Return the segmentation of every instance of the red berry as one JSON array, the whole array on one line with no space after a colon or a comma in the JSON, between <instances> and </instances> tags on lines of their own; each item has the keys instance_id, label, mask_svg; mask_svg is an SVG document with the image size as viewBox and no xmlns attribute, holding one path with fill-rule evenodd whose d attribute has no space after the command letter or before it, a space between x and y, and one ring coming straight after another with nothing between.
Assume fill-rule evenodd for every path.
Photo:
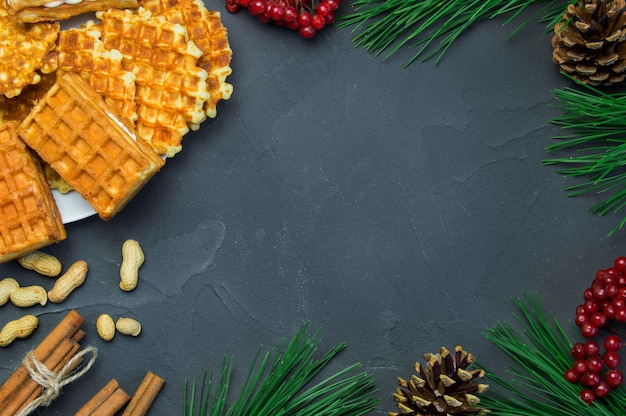
<instances>
[{"instance_id":1,"label":"red berry","mask_svg":"<svg viewBox=\"0 0 626 416\"><path fill-rule=\"evenodd\" d=\"M588 338L594 338L598 333L598 328L594 325L591 323L584 323L581 327L581 333L583 337Z\"/></svg>"},{"instance_id":2,"label":"red berry","mask_svg":"<svg viewBox=\"0 0 626 416\"><path fill-rule=\"evenodd\" d=\"M599 303L595 300L586 300L584 304L585 308L585 311L588 313L592 313L598 311L599 307Z\"/></svg>"},{"instance_id":3,"label":"red berry","mask_svg":"<svg viewBox=\"0 0 626 416\"><path fill-rule=\"evenodd\" d=\"M240 5L234 2L232 2L228 1L227 3L226 1L226 10L231 13L235 13L239 11L240 9Z\"/></svg>"},{"instance_id":4,"label":"red berry","mask_svg":"<svg viewBox=\"0 0 626 416\"><path fill-rule=\"evenodd\" d=\"M577 342L572 346L571 353L572 357L576 359L584 358L586 357L586 353L584 348L584 344L581 342Z\"/></svg>"},{"instance_id":5,"label":"red berry","mask_svg":"<svg viewBox=\"0 0 626 416\"><path fill-rule=\"evenodd\" d=\"M603 398L608 396L610 392L610 386L605 382L600 382L599 384L595 386L594 391L595 395L599 398Z\"/></svg>"},{"instance_id":6,"label":"red berry","mask_svg":"<svg viewBox=\"0 0 626 416\"><path fill-rule=\"evenodd\" d=\"M603 361L606 365L607 367L611 368L615 368L619 366L621 360L620 356L617 352L613 351L607 351L603 356Z\"/></svg>"},{"instance_id":7,"label":"red berry","mask_svg":"<svg viewBox=\"0 0 626 416\"><path fill-rule=\"evenodd\" d=\"M580 399L584 401L585 403L590 404L595 400L595 394L592 390L588 389L585 389L581 391L579 395Z\"/></svg>"},{"instance_id":8,"label":"red berry","mask_svg":"<svg viewBox=\"0 0 626 416\"><path fill-rule=\"evenodd\" d=\"M590 318L589 315L582 313L584 314L577 314L575 318L575 324L580 327L582 327L582 325L590 322Z\"/></svg>"},{"instance_id":9,"label":"red berry","mask_svg":"<svg viewBox=\"0 0 626 416\"><path fill-rule=\"evenodd\" d=\"M620 288L620 286L616 283L608 283L606 287L606 292L607 298L612 299L618 296Z\"/></svg>"},{"instance_id":10,"label":"red berry","mask_svg":"<svg viewBox=\"0 0 626 416\"><path fill-rule=\"evenodd\" d=\"M623 373L618 369L611 369L607 371L605 376L605 380L610 387L613 388L620 386L623 381Z\"/></svg>"},{"instance_id":11,"label":"red berry","mask_svg":"<svg viewBox=\"0 0 626 416\"><path fill-rule=\"evenodd\" d=\"M322 30L326 23L324 17L318 14L316 14L312 17L311 26L316 30Z\"/></svg>"},{"instance_id":12,"label":"red berry","mask_svg":"<svg viewBox=\"0 0 626 416\"><path fill-rule=\"evenodd\" d=\"M583 305L579 305L576 307L575 314L578 315L586 314L586 310L584 304Z\"/></svg>"},{"instance_id":13,"label":"red berry","mask_svg":"<svg viewBox=\"0 0 626 416\"><path fill-rule=\"evenodd\" d=\"M564 376L565 380L571 383L575 383L577 382L579 378L579 374L573 369L568 369L564 374Z\"/></svg>"},{"instance_id":14,"label":"red berry","mask_svg":"<svg viewBox=\"0 0 626 416\"><path fill-rule=\"evenodd\" d=\"M603 327L606 323L606 317L603 313L599 312L594 312L591 316L589 321L597 327Z\"/></svg>"},{"instance_id":15,"label":"red berry","mask_svg":"<svg viewBox=\"0 0 626 416\"><path fill-rule=\"evenodd\" d=\"M595 300L604 300L607 298L606 289L604 286L595 286L593 290L593 295Z\"/></svg>"},{"instance_id":16,"label":"red berry","mask_svg":"<svg viewBox=\"0 0 626 416\"><path fill-rule=\"evenodd\" d=\"M270 15L273 19L277 21L282 20L285 12L285 8L278 4L276 4L270 7Z\"/></svg>"},{"instance_id":17,"label":"red berry","mask_svg":"<svg viewBox=\"0 0 626 416\"><path fill-rule=\"evenodd\" d=\"M310 26L312 18L310 14L306 12L302 12L298 15L297 20L298 22L301 27Z\"/></svg>"},{"instance_id":18,"label":"red berry","mask_svg":"<svg viewBox=\"0 0 626 416\"><path fill-rule=\"evenodd\" d=\"M574 363L572 369L580 375L586 374L587 370L587 364L585 359L576 359Z\"/></svg>"},{"instance_id":19,"label":"red berry","mask_svg":"<svg viewBox=\"0 0 626 416\"><path fill-rule=\"evenodd\" d=\"M286 23L286 27L293 30L297 30L301 27L300 26L297 21L298 20L295 20L291 21L287 21Z\"/></svg>"},{"instance_id":20,"label":"red berry","mask_svg":"<svg viewBox=\"0 0 626 416\"><path fill-rule=\"evenodd\" d=\"M617 308L615 311L615 315L614 319L619 322L623 322L622 323L626 322L626 307L622 307L624 308Z\"/></svg>"},{"instance_id":21,"label":"red berry","mask_svg":"<svg viewBox=\"0 0 626 416\"><path fill-rule=\"evenodd\" d=\"M266 4L265 1L261 0L251 0L249 5L248 8L249 13L253 15L259 15L265 12L266 8Z\"/></svg>"},{"instance_id":22,"label":"red berry","mask_svg":"<svg viewBox=\"0 0 626 416\"><path fill-rule=\"evenodd\" d=\"M325 2L328 6L330 11L333 12L338 9L339 5L339 1L335 0L326 0L326 2Z\"/></svg>"},{"instance_id":23,"label":"red berry","mask_svg":"<svg viewBox=\"0 0 626 416\"><path fill-rule=\"evenodd\" d=\"M609 335L604 341L604 348L608 351L613 351L615 352L620 350L622 346L622 342L620 338L616 335Z\"/></svg>"},{"instance_id":24,"label":"red berry","mask_svg":"<svg viewBox=\"0 0 626 416\"><path fill-rule=\"evenodd\" d=\"M289 5L285 7L284 11L283 20L286 22L290 22L297 21L298 13L295 7L290 5Z\"/></svg>"},{"instance_id":25,"label":"red berry","mask_svg":"<svg viewBox=\"0 0 626 416\"><path fill-rule=\"evenodd\" d=\"M600 346L598 342L594 340L587 340L583 345L583 349L587 357L598 355L599 351L600 351Z\"/></svg>"},{"instance_id":26,"label":"red berry","mask_svg":"<svg viewBox=\"0 0 626 416\"><path fill-rule=\"evenodd\" d=\"M618 295L618 297L612 300L612 304L616 309L625 308L626 306L626 293L625 291L624 296L620 295Z\"/></svg>"},{"instance_id":27,"label":"red berry","mask_svg":"<svg viewBox=\"0 0 626 416\"><path fill-rule=\"evenodd\" d=\"M240 6L245 8L249 7L251 0L237 0L237 2Z\"/></svg>"},{"instance_id":28,"label":"red berry","mask_svg":"<svg viewBox=\"0 0 626 416\"><path fill-rule=\"evenodd\" d=\"M316 14L323 16L326 16L330 11L328 4L322 2L321 4L320 2L315 10Z\"/></svg>"},{"instance_id":29,"label":"red berry","mask_svg":"<svg viewBox=\"0 0 626 416\"><path fill-rule=\"evenodd\" d=\"M626 271L626 257L622 256L615 258L614 265L615 269L616 269L619 271Z\"/></svg>"},{"instance_id":30,"label":"red berry","mask_svg":"<svg viewBox=\"0 0 626 416\"><path fill-rule=\"evenodd\" d=\"M605 305L603 309L603 312L606 318L609 319L615 319L616 315L616 309L612 303L608 303L610 304Z\"/></svg>"},{"instance_id":31,"label":"red berry","mask_svg":"<svg viewBox=\"0 0 626 416\"><path fill-rule=\"evenodd\" d=\"M581 376L581 377L579 381L583 386L591 387L595 387L596 386L602 381L601 377L599 373L586 373Z\"/></svg>"},{"instance_id":32,"label":"red berry","mask_svg":"<svg viewBox=\"0 0 626 416\"><path fill-rule=\"evenodd\" d=\"M604 363L602 359L598 356L592 356L587 359L587 368L589 372L594 373L600 373L604 367Z\"/></svg>"},{"instance_id":33,"label":"red berry","mask_svg":"<svg viewBox=\"0 0 626 416\"><path fill-rule=\"evenodd\" d=\"M329 25L333 23L335 19L335 17L334 13L331 12L324 17L325 21L326 24Z\"/></svg>"},{"instance_id":34,"label":"red berry","mask_svg":"<svg viewBox=\"0 0 626 416\"><path fill-rule=\"evenodd\" d=\"M306 39L308 39L312 38L315 34L315 29L310 25L306 26L304 26L300 27L299 32L302 37Z\"/></svg>"},{"instance_id":35,"label":"red berry","mask_svg":"<svg viewBox=\"0 0 626 416\"><path fill-rule=\"evenodd\" d=\"M264 23L268 23L272 21L273 20L271 16L265 13L261 13L257 15L257 16L260 21Z\"/></svg>"}]
</instances>

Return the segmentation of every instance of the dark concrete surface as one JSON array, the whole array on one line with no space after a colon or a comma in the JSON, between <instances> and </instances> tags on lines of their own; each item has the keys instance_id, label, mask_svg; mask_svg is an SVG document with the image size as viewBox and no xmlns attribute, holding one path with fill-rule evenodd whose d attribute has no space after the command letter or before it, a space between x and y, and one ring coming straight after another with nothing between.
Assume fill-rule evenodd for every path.
<instances>
[{"instance_id":1,"label":"dark concrete surface","mask_svg":"<svg viewBox=\"0 0 626 416\"><path fill-rule=\"evenodd\" d=\"M7 304L0 309L2 323L31 312L40 318L40 326L33 336L0 351L0 379L6 379L27 352L73 307L86 318L84 344L99 348L99 357L90 372L69 386L42 415L71 415L113 377L131 394L149 369L167 380L150 415L181 415L184 379L201 379L204 368L218 371L225 354L236 359L232 385L236 393L258 347L275 348L282 337L291 337L305 320L321 331L323 350L345 341L348 348L332 362L331 369L359 362L376 377L381 405L371 414L382 415L395 408L390 396L398 376L408 377L421 354L460 344L493 369L504 369L509 362L483 335L500 320L512 320L515 309L510 299L527 291L539 293L546 308L564 320L570 319L596 269L608 267L616 257L625 253L626 232L606 237L618 218L598 218L586 211L594 198L567 199L561 188L572 183L540 163L548 156L544 150L558 130L547 121L557 115L552 90L569 85L552 63L549 39L540 23L532 24L510 40L505 39L514 26L502 26L502 20L481 23L461 37L435 67L432 61L402 67L412 53L405 50L387 60L375 59L353 44L351 29L326 28L310 42L283 28L262 24L246 14L229 15L221 1L209 0L207 6L221 11L233 51L232 98L218 106L218 116L184 138L183 148L116 218L106 223L94 217L67 225L68 240L47 249L67 265L81 258L91 265L87 281L66 302L23 310ZM140 241L146 256L137 290L126 294L117 287L122 242L130 237ZM97 338L94 322L100 313L138 318L144 329L138 338L118 336L109 344ZM14 277L22 284L52 285L50 281L11 263L0 266L0 277Z\"/></svg>"}]
</instances>

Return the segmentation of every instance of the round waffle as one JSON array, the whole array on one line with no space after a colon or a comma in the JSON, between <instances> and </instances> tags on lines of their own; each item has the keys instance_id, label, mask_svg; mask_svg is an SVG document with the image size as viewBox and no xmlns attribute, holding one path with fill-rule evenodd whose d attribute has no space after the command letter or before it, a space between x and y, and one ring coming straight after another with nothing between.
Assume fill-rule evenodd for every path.
<instances>
[{"instance_id":1,"label":"round waffle","mask_svg":"<svg viewBox=\"0 0 626 416\"><path fill-rule=\"evenodd\" d=\"M146 0L140 2L141 6L150 11L153 16L163 16L167 21L179 24L186 27L190 38L203 53L196 64L207 71L208 75L207 81L210 94L210 98L205 102L204 109L207 116L213 119L217 114L217 105L220 100L229 100L233 91L233 86L225 81L232 72L230 65L232 53L228 40L228 33L221 20L221 14L217 11L209 11L201 0Z\"/></svg>"},{"instance_id":2,"label":"round waffle","mask_svg":"<svg viewBox=\"0 0 626 416\"><path fill-rule=\"evenodd\" d=\"M137 118L137 110L135 100L136 87L135 82L135 75L122 67L122 54L117 50L107 50L103 42L99 39L100 33L93 22L88 22L80 28L75 28L64 30L60 33L57 50L58 54L58 70L61 75L65 72L74 72L83 76L97 92L101 94L114 113L131 127Z\"/></svg>"},{"instance_id":3,"label":"round waffle","mask_svg":"<svg viewBox=\"0 0 626 416\"><path fill-rule=\"evenodd\" d=\"M137 135L151 143L157 152L171 158L182 149L182 139L189 129L205 120L204 104L210 97L207 80L209 74L197 65L202 52L188 37L187 31L183 26L152 17L148 11L141 9L136 13L126 10L111 9L96 15L102 22L100 26L101 38L108 50L119 50L123 57L123 67L136 75L136 98L138 117L135 125Z\"/></svg>"}]
</instances>

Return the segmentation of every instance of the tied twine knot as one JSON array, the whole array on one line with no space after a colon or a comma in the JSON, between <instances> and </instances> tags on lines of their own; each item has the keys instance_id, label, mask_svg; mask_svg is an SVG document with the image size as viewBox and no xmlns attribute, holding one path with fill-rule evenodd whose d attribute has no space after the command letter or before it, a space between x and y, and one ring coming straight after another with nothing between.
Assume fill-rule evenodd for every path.
<instances>
[{"instance_id":1,"label":"tied twine knot","mask_svg":"<svg viewBox=\"0 0 626 416\"><path fill-rule=\"evenodd\" d=\"M17 416L26 416L41 406L49 406L60 394L63 387L84 375L91 368L95 361L97 356L97 348L89 346L74 356L56 373L48 368L33 355L35 354L31 351L24 357L22 364L27 370L32 380L42 387L42 392L40 396L28 404ZM85 354L92 353L90 360L83 366L78 371L74 371L76 366Z\"/></svg>"}]
</instances>

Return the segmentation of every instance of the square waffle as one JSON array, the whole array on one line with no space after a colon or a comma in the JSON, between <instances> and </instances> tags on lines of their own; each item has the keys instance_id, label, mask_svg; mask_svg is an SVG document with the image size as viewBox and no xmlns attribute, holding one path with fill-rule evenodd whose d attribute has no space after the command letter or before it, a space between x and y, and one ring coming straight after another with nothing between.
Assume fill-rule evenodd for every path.
<instances>
[{"instance_id":1,"label":"square waffle","mask_svg":"<svg viewBox=\"0 0 626 416\"><path fill-rule=\"evenodd\" d=\"M47 21L64 20L84 13L117 8L121 9L128 8L138 8L137 0L6 0L8 11L15 20L30 23Z\"/></svg>"},{"instance_id":2,"label":"square waffle","mask_svg":"<svg viewBox=\"0 0 626 416\"><path fill-rule=\"evenodd\" d=\"M190 39L202 52L197 65L207 71L208 75L207 81L210 97L204 104L205 115L210 118L215 118L217 114L217 103L221 100L227 100L232 96L233 86L225 81L232 72L230 65L232 53L228 40L228 33L221 20L221 14L217 11L209 11L201 0L146 0L139 3L155 16L163 16L167 21L180 24L186 28ZM197 130L198 125L190 127Z\"/></svg>"},{"instance_id":3,"label":"square waffle","mask_svg":"<svg viewBox=\"0 0 626 416\"><path fill-rule=\"evenodd\" d=\"M182 149L182 138L190 130L190 126L200 124L206 117L203 108L210 95L207 84L207 72L196 65L202 53L188 37L187 31L183 26L160 19L151 18L151 14L141 8L137 14L127 10L112 9L96 15L101 21L101 38L108 50L118 50L123 54L123 66L136 75L136 92L135 98L138 113L136 128L138 136L149 142L159 154L172 157Z\"/></svg>"},{"instance_id":4,"label":"square waffle","mask_svg":"<svg viewBox=\"0 0 626 416\"><path fill-rule=\"evenodd\" d=\"M121 210L163 165L165 160L158 156L149 144L141 140L136 140L133 133L113 115L100 95L77 73L65 73L54 85L19 126L19 133L26 143L90 204L103 220L108 220Z\"/></svg>"},{"instance_id":5,"label":"square waffle","mask_svg":"<svg viewBox=\"0 0 626 416\"><path fill-rule=\"evenodd\" d=\"M0 126L0 263L14 259L26 253L49 245L65 239L66 233L59 213L38 161L17 134L17 124L13 122L6 122Z\"/></svg>"},{"instance_id":6,"label":"square waffle","mask_svg":"<svg viewBox=\"0 0 626 416\"><path fill-rule=\"evenodd\" d=\"M91 86L104 97L106 102L111 108L114 113L131 127L137 118L137 108L134 100L136 88L135 83L135 75L131 72L124 69L122 65L122 54L117 50L107 50L99 38L100 34L97 29L91 30L94 22L88 22L80 28L74 28L61 31L57 47L58 57L58 70L59 74L66 72L75 72L88 79Z\"/></svg>"}]
</instances>

